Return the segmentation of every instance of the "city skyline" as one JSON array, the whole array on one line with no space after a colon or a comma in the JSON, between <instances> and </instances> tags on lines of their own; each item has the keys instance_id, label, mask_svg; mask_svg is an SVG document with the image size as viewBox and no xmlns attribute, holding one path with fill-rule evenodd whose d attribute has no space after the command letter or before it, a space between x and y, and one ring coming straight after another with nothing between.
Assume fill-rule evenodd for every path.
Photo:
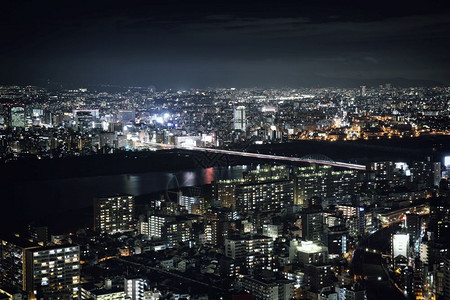
<instances>
[{"instance_id":1,"label":"city skyline","mask_svg":"<svg viewBox=\"0 0 450 300\"><path fill-rule=\"evenodd\" d=\"M345 300L449 300L450 292L450 1L438 0L430 2L400 1L203 0L10 1L0 6L0 283L0 300L158 300L162 299Z\"/></svg>"}]
</instances>

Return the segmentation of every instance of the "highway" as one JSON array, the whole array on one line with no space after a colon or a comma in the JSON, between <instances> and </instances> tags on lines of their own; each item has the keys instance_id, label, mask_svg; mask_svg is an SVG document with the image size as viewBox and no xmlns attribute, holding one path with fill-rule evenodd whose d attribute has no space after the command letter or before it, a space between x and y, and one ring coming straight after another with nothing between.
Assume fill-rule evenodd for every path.
<instances>
[{"instance_id":1,"label":"highway","mask_svg":"<svg viewBox=\"0 0 450 300\"><path fill-rule=\"evenodd\" d=\"M342 162L329 161L316 159L309 159L292 157L275 155L267 154L263 154L247 152L228 150L209 148L190 146L185 146L175 145L156 143L146 143L147 145L159 147L165 149L175 149L196 151L238 156L254 158L263 159L283 161L294 162L312 163L332 166L350 169L363 170L367 170L365 165L354 164Z\"/></svg>"}]
</instances>

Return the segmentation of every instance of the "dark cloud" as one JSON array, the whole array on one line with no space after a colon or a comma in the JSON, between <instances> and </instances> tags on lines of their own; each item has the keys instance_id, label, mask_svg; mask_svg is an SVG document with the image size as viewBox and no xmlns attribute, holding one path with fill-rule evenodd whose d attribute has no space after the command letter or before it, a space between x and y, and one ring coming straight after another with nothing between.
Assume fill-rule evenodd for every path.
<instances>
[{"instance_id":1,"label":"dark cloud","mask_svg":"<svg viewBox=\"0 0 450 300\"><path fill-rule=\"evenodd\" d=\"M47 79L83 84L94 83L106 83L142 85L153 84L163 87L178 86L239 86L260 85L264 86L353 84L375 78L386 79L397 77L440 81L449 85L450 15L448 1L434 1L428 4L398 1L310 1L182 1L166 0L162 1L121 1L11 2L2 8L0 18L0 33L4 46L0 48L0 81L7 83L27 83Z\"/></svg>"}]
</instances>

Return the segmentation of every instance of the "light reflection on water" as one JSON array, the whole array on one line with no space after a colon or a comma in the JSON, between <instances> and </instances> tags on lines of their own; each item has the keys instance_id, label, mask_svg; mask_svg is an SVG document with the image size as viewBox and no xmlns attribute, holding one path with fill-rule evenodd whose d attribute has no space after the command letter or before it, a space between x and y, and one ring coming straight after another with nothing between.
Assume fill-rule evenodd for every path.
<instances>
[{"instance_id":1,"label":"light reflection on water","mask_svg":"<svg viewBox=\"0 0 450 300\"><path fill-rule=\"evenodd\" d=\"M5 198L0 201L4 210L13 213L20 213L25 218L32 214L46 214L91 206L93 197L101 195L124 194L139 195L174 189L181 187L208 184L215 180L226 179L237 179L242 177L242 173L247 170L247 166L234 166L229 168L211 168L181 171L172 173L158 172L90 177L34 181L18 182L11 184L0 184L0 188Z\"/></svg>"}]
</instances>

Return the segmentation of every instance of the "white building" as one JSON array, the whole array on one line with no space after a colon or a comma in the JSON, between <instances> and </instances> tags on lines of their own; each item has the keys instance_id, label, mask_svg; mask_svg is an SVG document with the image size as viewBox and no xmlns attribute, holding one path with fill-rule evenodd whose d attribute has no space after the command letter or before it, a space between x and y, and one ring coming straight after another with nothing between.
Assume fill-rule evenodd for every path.
<instances>
[{"instance_id":1,"label":"white building","mask_svg":"<svg viewBox=\"0 0 450 300\"><path fill-rule=\"evenodd\" d=\"M290 242L289 257L291 262L298 260L300 263L305 264L324 263L328 261L328 248L322 244L311 241L303 241L293 240Z\"/></svg>"},{"instance_id":2,"label":"white building","mask_svg":"<svg viewBox=\"0 0 450 300\"><path fill-rule=\"evenodd\" d=\"M247 123L246 118L245 106L238 106L234 108L234 130L237 130L246 131L246 127Z\"/></svg>"},{"instance_id":3,"label":"white building","mask_svg":"<svg viewBox=\"0 0 450 300\"><path fill-rule=\"evenodd\" d=\"M125 279L124 282L124 289L127 296L128 297L132 300L143 300L144 298L144 286L145 284L144 279L140 278L136 279Z\"/></svg>"},{"instance_id":4,"label":"white building","mask_svg":"<svg viewBox=\"0 0 450 300\"><path fill-rule=\"evenodd\" d=\"M409 233L396 233L398 234L393 234L392 239L392 258L395 258L401 255L408 258L409 237Z\"/></svg>"}]
</instances>

